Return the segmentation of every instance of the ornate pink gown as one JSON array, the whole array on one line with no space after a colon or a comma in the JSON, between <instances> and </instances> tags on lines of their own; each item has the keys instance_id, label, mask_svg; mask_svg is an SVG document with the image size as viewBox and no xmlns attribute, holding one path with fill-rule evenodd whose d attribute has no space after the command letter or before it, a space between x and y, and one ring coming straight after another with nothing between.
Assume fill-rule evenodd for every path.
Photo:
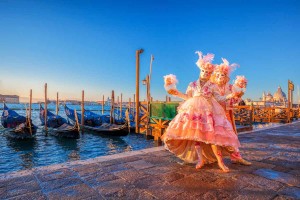
<instances>
[{"instance_id":1,"label":"ornate pink gown","mask_svg":"<svg viewBox=\"0 0 300 200\"><path fill-rule=\"evenodd\" d=\"M227 149L232 149L232 151L238 152L240 145L237 135L235 133L231 124L226 117L224 109L217 101L221 102L226 101L226 97L220 95L217 86L209 81L205 83L203 87L200 86L200 81L198 80L189 84L186 94L179 95L179 97L186 99L178 108L178 113L170 123L165 133L162 138L165 144L166 149L167 149L186 162L191 163L197 163L198 159L197 153L195 150L195 144L200 142L203 148L203 154L208 162L214 162L216 159L211 148L211 143L226 148L222 148L222 153L227 151L226 155L230 155Z\"/></svg>"}]
</instances>

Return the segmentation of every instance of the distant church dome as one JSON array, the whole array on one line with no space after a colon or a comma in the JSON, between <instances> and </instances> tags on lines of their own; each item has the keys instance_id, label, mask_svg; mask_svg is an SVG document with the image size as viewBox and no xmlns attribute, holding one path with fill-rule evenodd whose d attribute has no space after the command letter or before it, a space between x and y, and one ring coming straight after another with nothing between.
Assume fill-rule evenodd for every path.
<instances>
[{"instance_id":1,"label":"distant church dome","mask_svg":"<svg viewBox=\"0 0 300 200\"><path fill-rule=\"evenodd\" d=\"M278 89L274 94L274 101L277 101L282 102L286 101L286 95L282 90L280 86L279 85Z\"/></svg>"},{"instance_id":2,"label":"distant church dome","mask_svg":"<svg viewBox=\"0 0 300 200\"><path fill-rule=\"evenodd\" d=\"M273 97L269 91L265 97L265 101L272 101L273 99Z\"/></svg>"}]
</instances>

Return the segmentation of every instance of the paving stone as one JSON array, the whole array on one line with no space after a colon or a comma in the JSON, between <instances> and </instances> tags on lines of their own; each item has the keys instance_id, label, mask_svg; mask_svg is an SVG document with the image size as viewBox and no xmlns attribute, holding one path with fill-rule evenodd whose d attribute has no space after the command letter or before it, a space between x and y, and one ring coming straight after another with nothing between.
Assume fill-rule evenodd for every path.
<instances>
[{"instance_id":1,"label":"paving stone","mask_svg":"<svg viewBox=\"0 0 300 200\"><path fill-rule=\"evenodd\" d=\"M278 195L272 200L295 200L295 198L288 196L282 195Z\"/></svg>"},{"instance_id":2,"label":"paving stone","mask_svg":"<svg viewBox=\"0 0 300 200\"><path fill-rule=\"evenodd\" d=\"M125 180L129 182L133 182L137 180L148 175L141 170L130 169L130 170L121 171L117 172L114 172L114 175Z\"/></svg>"},{"instance_id":3,"label":"paving stone","mask_svg":"<svg viewBox=\"0 0 300 200\"><path fill-rule=\"evenodd\" d=\"M152 195L148 193L143 190L133 188L135 189L121 189L116 192L105 196L106 199L118 200L119 199L121 200L126 199L143 200L152 199L156 199Z\"/></svg>"},{"instance_id":4,"label":"paving stone","mask_svg":"<svg viewBox=\"0 0 300 200\"><path fill-rule=\"evenodd\" d=\"M93 199L91 198L98 199L105 199L94 190L90 187L85 184L78 184L80 185L71 186L62 188L58 190L52 191L47 194L47 196L49 200L68 199Z\"/></svg>"},{"instance_id":5,"label":"paving stone","mask_svg":"<svg viewBox=\"0 0 300 200\"><path fill-rule=\"evenodd\" d=\"M209 191L202 195L200 195L196 196L196 199L201 199L206 200L217 199L215 200L220 199L230 200L234 198L235 198L235 193L232 192L222 188L222 189L209 190Z\"/></svg>"},{"instance_id":6,"label":"paving stone","mask_svg":"<svg viewBox=\"0 0 300 200\"><path fill-rule=\"evenodd\" d=\"M95 187L93 188L104 197L107 198L114 195L116 193L121 190L125 190L134 189L135 187L129 183L122 179L116 179L116 180L105 182L105 184Z\"/></svg>"},{"instance_id":7,"label":"paving stone","mask_svg":"<svg viewBox=\"0 0 300 200\"><path fill-rule=\"evenodd\" d=\"M111 173L100 173L96 174L89 176L82 177L82 180L86 183L93 187L96 186L105 184L106 182L114 180L119 179L118 177Z\"/></svg>"},{"instance_id":8,"label":"paving stone","mask_svg":"<svg viewBox=\"0 0 300 200\"><path fill-rule=\"evenodd\" d=\"M238 164L232 164L234 163L227 164L227 166L230 170L230 173L237 173L235 172L239 173L243 172L244 173L250 173L261 167L259 167L254 163L252 162L256 162L254 161L250 161L253 163L252 165L248 166L246 166ZM258 161L257 163L259 163ZM269 165L271 165L270 163Z\"/></svg>"},{"instance_id":9,"label":"paving stone","mask_svg":"<svg viewBox=\"0 0 300 200\"><path fill-rule=\"evenodd\" d=\"M270 158L263 160L265 162L276 165L276 166L280 166L286 168L294 169L296 170L300 168L300 163L296 161L294 162L283 160L277 158L271 157L273 158Z\"/></svg>"},{"instance_id":10,"label":"paving stone","mask_svg":"<svg viewBox=\"0 0 300 200\"><path fill-rule=\"evenodd\" d=\"M62 169L52 170L47 170L37 171L35 174L39 181L43 182L50 181L56 179L66 178L69 177L76 176L76 173L69 169L65 168L60 168Z\"/></svg>"},{"instance_id":11,"label":"paving stone","mask_svg":"<svg viewBox=\"0 0 300 200\"><path fill-rule=\"evenodd\" d=\"M276 152L274 155L275 158L280 159L285 161L296 162L296 165L300 159L300 155L299 152L285 151L283 152Z\"/></svg>"},{"instance_id":12,"label":"paving stone","mask_svg":"<svg viewBox=\"0 0 300 200\"><path fill-rule=\"evenodd\" d=\"M79 175L83 177L84 176L90 176L90 175L99 173L99 171L101 168L98 164L94 164L95 163L91 164L74 166L72 167L73 171L77 172Z\"/></svg>"},{"instance_id":13,"label":"paving stone","mask_svg":"<svg viewBox=\"0 0 300 200\"><path fill-rule=\"evenodd\" d=\"M197 197L193 194L187 192L183 192L179 194L178 194L170 199L173 200L193 200L202 199L201 197L199 198L200 197L195 198Z\"/></svg>"},{"instance_id":14,"label":"paving stone","mask_svg":"<svg viewBox=\"0 0 300 200\"><path fill-rule=\"evenodd\" d=\"M144 157L143 160L148 162L149 163L157 166L160 165L165 165L165 164L170 162L170 159L167 157L163 157L151 156L147 156L149 157Z\"/></svg>"},{"instance_id":15,"label":"paving stone","mask_svg":"<svg viewBox=\"0 0 300 200\"><path fill-rule=\"evenodd\" d=\"M133 168L129 163L132 163L130 162L128 163L120 163L104 167L100 168L99 171L103 173L103 172L110 173L121 171L127 170Z\"/></svg>"},{"instance_id":16,"label":"paving stone","mask_svg":"<svg viewBox=\"0 0 300 200\"><path fill-rule=\"evenodd\" d=\"M169 183L183 178L185 177L184 175L176 172L171 172L163 174L162 173L161 177L164 181L169 182Z\"/></svg>"},{"instance_id":17,"label":"paving stone","mask_svg":"<svg viewBox=\"0 0 300 200\"><path fill-rule=\"evenodd\" d=\"M209 190L216 188L216 185L212 182L204 182L198 179L188 176L189 177L186 177L170 183L174 190L182 192L187 192L196 195L204 194L205 193Z\"/></svg>"},{"instance_id":18,"label":"paving stone","mask_svg":"<svg viewBox=\"0 0 300 200\"><path fill-rule=\"evenodd\" d=\"M157 184L163 184L164 182L164 180L159 176L148 176L140 178L133 182L131 182L133 183L131 184L135 186L135 188L145 189Z\"/></svg>"},{"instance_id":19,"label":"paving stone","mask_svg":"<svg viewBox=\"0 0 300 200\"><path fill-rule=\"evenodd\" d=\"M219 177L216 175L212 173L204 171L199 170L199 172L197 173L192 174L187 177L190 177L202 183L212 183L216 181Z\"/></svg>"},{"instance_id":20,"label":"paving stone","mask_svg":"<svg viewBox=\"0 0 300 200\"><path fill-rule=\"evenodd\" d=\"M214 180L215 187L216 185L216 188L220 188L224 190L233 192L236 191L241 190L249 185L250 184L242 182L237 179L233 179L225 178L227 179L222 178L218 178L218 180L217 178L215 182Z\"/></svg>"},{"instance_id":21,"label":"paving stone","mask_svg":"<svg viewBox=\"0 0 300 200\"><path fill-rule=\"evenodd\" d=\"M15 184L11 184L3 188L1 193L0 199L5 199L22 195L26 194L40 191L41 189L37 182L38 181L31 181L27 182L20 182Z\"/></svg>"},{"instance_id":22,"label":"paving stone","mask_svg":"<svg viewBox=\"0 0 300 200\"><path fill-rule=\"evenodd\" d=\"M272 199L277 195L274 191L261 188L260 188L253 186L249 186L239 191L236 191L234 200L250 200L267 199Z\"/></svg>"},{"instance_id":23,"label":"paving stone","mask_svg":"<svg viewBox=\"0 0 300 200\"><path fill-rule=\"evenodd\" d=\"M101 167L105 167L114 165L119 164L120 164L119 159L115 159L111 160L98 163L100 166Z\"/></svg>"},{"instance_id":24,"label":"paving stone","mask_svg":"<svg viewBox=\"0 0 300 200\"><path fill-rule=\"evenodd\" d=\"M290 173L291 169L292 168L288 168L283 166L274 166L276 167L272 168L272 170L280 172L289 173ZM264 168L269 168L267 167L261 167Z\"/></svg>"},{"instance_id":25,"label":"paving stone","mask_svg":"<svg viewBox=\"0 0 300 200\"><path fill-rule=\"evenodd\" d=\"M152 153L150 154L158 157L160 158L163 157L171 157L173 154L170 152L166 150L161 150L163 151L160 151Z\"/></svg>"},{"instance_id":26,"label":"paving stone","mask_svg":"<svg viewBox=\"0 0 300 200\"><path fill-rule=\"evenodd\" d=\"M185 164L183 165L178 165L178 167L177 172L182 174L186 176L187 176L194 173L198 173L199 171L195 169L195 165Z\"/></svg>"},{"instance_id":27,"label":"paving stone","mask_svg":"<svg viewBox=\"0 0 300 200\"><path fill-rule=\"evenodd\" d=\"M272 157L272 154L275 152L266 152L263 150L259 150L255 151L251 150L252 151L244 151L243 158L250 161L261 161L266 159Z\"/></svg>"},{"instance_id":28,"label":"paving stone","mask_svg":"<svg viewBox=\"0 0 300 200\"><path fill-rule=\"evenodd\" d=\"M29 174L31 175L20 176L12 178L6 178L1 180L0 178L0 188L10 185L14 185L28 182L33 181L35 181L36 180L33 174Z\"/></svg>"},{"instance_id":29,"label":"paving stone","mask_svg":"<svg viewBox=\"0 0 300 200\"><path fill-rule=\"evenodd\" d=\"M300 199L300 188L298 187L285 187L283 188L278 192L282 195L290 197L297 199Z\"/></svg>"},{"instance_id":30,"label":"paving stone","mask_svg":"<svg viewBox=\"0 0 300 200\"><path fill-rule=\"evenodd\" d=\"M300 176L300 170L292 170L287 173L292 174L298 177Z\"/></svg>"},{"instance_id":31,"label":"paving stone","mask_svg":"<svg viewBox=\"0 0 300 200\"><path fill-rule=\"evenodd\" d=\"M17 196L10 198L8 199L11 200L45 200L47 199L45 195L40 191L36 191L38 192L31 192L23 195Z\"/></svg>"},{"instance_id":32,"label":"paving stone","mask_svg":"<svg viewBox=\"0 0 300 200\"><path fill-rule=\"evenodd\" d=\"M155 167L143 169L142 172L149 175L157 175L164 174L169 172L176 171L176 169L168 167L169 166L153 166Z\"/></svg>"},{"instance_id":33,"label":"paving stone","mask_svg":"<svg viewBox=\"0 0 300 200\"><path fill-rule=\"evenodd\" d=\"M263 177L257 176L250 174L240 174L233 179L235 179L239 181L241 183L245 183L246 185L250 185L264 189L268 190L272 190L276 191L283 187L283 184L279 182L270 180Z\"/></svg>"},{"instance_id":34,"label":"paving stone","mask_svg":"<svg viewBox=\"0 0 300 200\"><path fill-rule=\"evenodd\" d=\"M268 179L279 181L279 182L287 184L291 186L300 186L300 179L290 174L276 171L269 169L259 169L255 171L254 174L264 177Z\"/></svg>"},{"instance_id":35,"label":"paving stone","mask_svg":"<svg viewBox=\"0 0 300 200\"><path fill-rule=\"evenodd\" d=\"M140 160L141 159L135 156L129 156L124 158L118 159L119 163L133 162L134 161Z\"/></svg>"},{"instance_id":36,"label":"paving stone","mask_svg":"<svg viewBox=\"0 0 300 200\"><path fill-rule=\"evenodd\" d=\"M179 194L183 192L183 190L181 189L174 188L173 186L166 182L161 182L163 183L156 184L149 187L145 189L146 191L154 196L158 199L169 199L173 198Z\"/></svg>"},{"instance_id":37,"label":"paving stone","mask_svg":"<svg viewBox=\"0 0 300 200\"><path fill-rule=\"evenodd\" d=\"M0 200L1 198L1 197L5 197L7 190L7 188L6 187L2 187L1 189L0 187Z\"/></svg>"},{"instance_id":38,"label":"paving stone","mask_svg":"<svg viewBox=\"0 0 300 200\"><path fill-rule=\"evenodd\" d=\"M138 170L149 168L154 167L154 165L143 160L139 160L137 161L126 163L129 165Z\"/></svg>"},{"instance_id":39,"label":"paving stone","mask_svg":"<svg viewBox=\"0 0 300 200\"><path fill-rule=\"evenodd\" d=\"M54 190L58 189L75 185L82 184L82 181L78 178L70 177L72 178L57 179L46 182L43 182L39 185L43 188L41 189L46 192L46 193L51 191Z\"/></svg>"}]
</instances>

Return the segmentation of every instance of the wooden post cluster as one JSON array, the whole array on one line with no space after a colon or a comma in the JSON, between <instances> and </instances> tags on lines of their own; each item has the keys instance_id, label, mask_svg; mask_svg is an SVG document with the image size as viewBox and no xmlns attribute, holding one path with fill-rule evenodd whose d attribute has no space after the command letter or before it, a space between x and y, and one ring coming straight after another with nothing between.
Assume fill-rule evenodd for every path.
<instances>
[{"instance_id":1,"label":"wooden post cluster","mask_svg":"<svg viewBox=\"0 0 300 200\"><path fill-rule=\"evenodd\" d=\"M135 107L136 112L135 115L136 128L135 131L137 133L139 133L139 127L140 123L139 114L140 105L139 98L139 92L140 76L140 54L143 53L143 49L138 49L140 50L136 50L136 90Z\"/></svg>"}]
</instances>

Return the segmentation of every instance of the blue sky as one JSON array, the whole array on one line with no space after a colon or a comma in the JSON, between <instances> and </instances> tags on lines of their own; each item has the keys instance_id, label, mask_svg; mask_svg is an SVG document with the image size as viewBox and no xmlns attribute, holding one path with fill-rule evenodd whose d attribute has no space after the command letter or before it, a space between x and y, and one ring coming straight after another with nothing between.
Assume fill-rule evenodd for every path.
<instances>
[{"instance_id":1,"label":"blue sky","mask_svg":"<svg viewBox=\"0 0 300 200\"><path fill-rule=\"evenodd\" d=\"M146 51L140 56L141 66L140 76L142 80L149 72L150 56L154 55L151 92L154 99L164 100L166 95L163 85L163 76L172 73L176 75L179 81L178 90L185 91L188 83L198 78L199 70L195 64L197 56L194 52L199 50L205 53L210 52L215 54L214 63L221 63L221 57L225 57L231 62L239 63L240 67L232 75L232 79L237 75L245 75L249 81L245 98L258 99L264 91L274 93L279 85L286 93L288 78L295 83L294 97L297 98L300 73L299 57L300 53L300 1L280 1L272 0L249 1L243 0L225 1L217 0L205 1L197 0L175 1L171 0L133 1L32 1L0 0L0 94L16 94L26 98L32 88L35 101L43 98L44 83L48 82L48 97L54 99L59 91L61 99L80 99L84 88L87 100L101 100L103 95L109 96L113 88L118 96L122 91L124 99L132 98L135 91L135 51L141 47ZM141 98L144 99L145 89L141 84Z\"/></svg>"}]
</instances>

